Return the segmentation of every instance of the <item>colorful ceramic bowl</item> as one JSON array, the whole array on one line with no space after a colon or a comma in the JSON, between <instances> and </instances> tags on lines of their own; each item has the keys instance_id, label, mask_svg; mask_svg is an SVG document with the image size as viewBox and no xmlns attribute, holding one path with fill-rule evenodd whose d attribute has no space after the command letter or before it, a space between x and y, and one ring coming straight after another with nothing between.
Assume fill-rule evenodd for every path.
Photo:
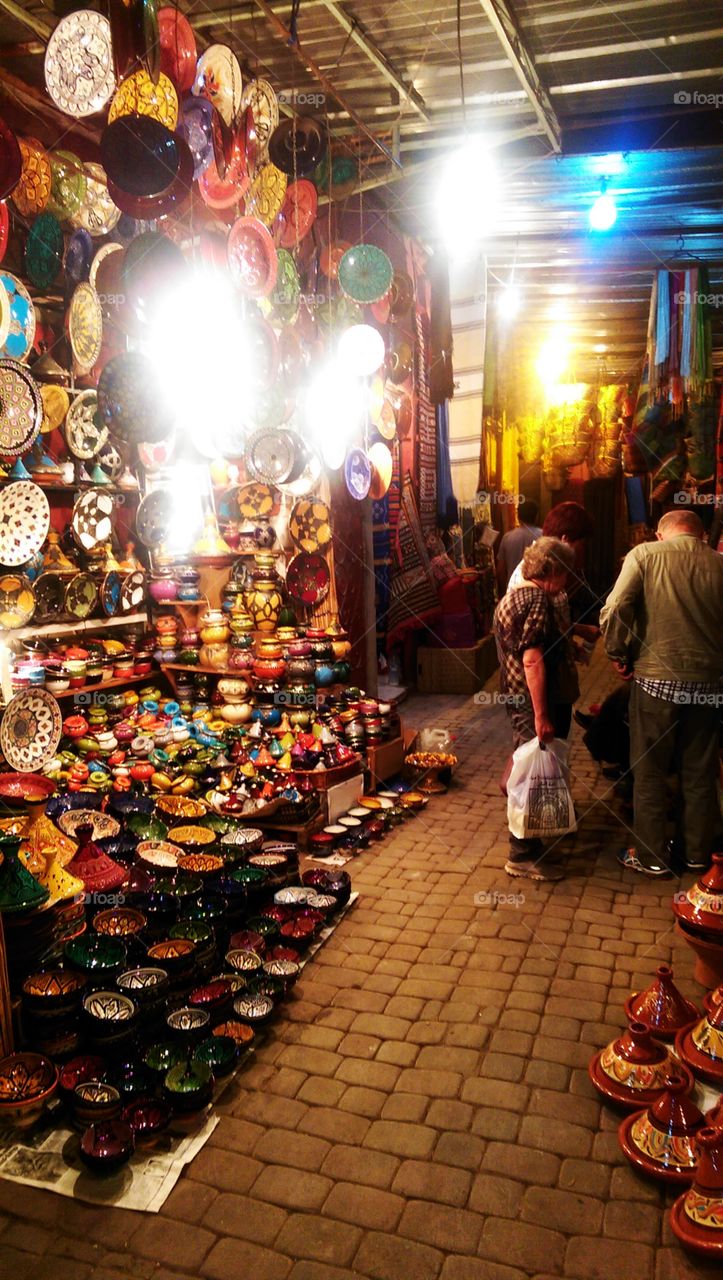
<instances>
[{"instance_id":1,"label":"colorful ceramic bowl","mask_svg":"<svg viewBox=\"0 0 723 1280\"><path fill-rule=\"evenodd\" d=\"M16 1128L28 1128L37 1122L57 1089L58 1081L58 1072L51 1060L37 1053L25 1052L16 1052L0 1060L0 1123Z\"/></svg>"}]
</instances>

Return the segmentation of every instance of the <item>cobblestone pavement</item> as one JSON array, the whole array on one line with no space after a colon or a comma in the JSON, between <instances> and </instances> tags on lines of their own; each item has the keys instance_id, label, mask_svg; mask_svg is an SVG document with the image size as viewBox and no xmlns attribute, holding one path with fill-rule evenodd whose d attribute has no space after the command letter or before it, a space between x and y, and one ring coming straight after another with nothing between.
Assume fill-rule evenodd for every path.
<instances>
[{"instance_id":1,"label":"cobblestone pavement","mask_svg":"<svg viewBox=\"0 0 723 1280\"><path fill-rule=\"evenodd\" d=\"M680 1280L712 1274L712 1266L689 1260L673 1240L665 1216L666 1193L634 1175L617 1147L617 1116L601 1106L585 1071L590 1055L621 1029L625 997L672 957L683 990L698 995L687 950L674 936L670 903L673 881L649 882L618 867L614 854L626 837L608 782L599 777L575 730L573 764L580 831L561 847L569 851L566 880L554 886L507 879L505 873L505 812L496 782L510 741L503 708L463 698L438 697L410 702L406 721L455 727L460 764L455 786L351 867L361 900L305 972L270 1041L226 1097L219 1126L156 1216L96 1207L0 1181L0 1275L8 1280L113 1280L129 1276L163 1280L343 1280L363 1276L381 1280L550 1280ZM588 675L582 705L603 695L612 679L599 657Z\"/></svg>"}]
</instances>

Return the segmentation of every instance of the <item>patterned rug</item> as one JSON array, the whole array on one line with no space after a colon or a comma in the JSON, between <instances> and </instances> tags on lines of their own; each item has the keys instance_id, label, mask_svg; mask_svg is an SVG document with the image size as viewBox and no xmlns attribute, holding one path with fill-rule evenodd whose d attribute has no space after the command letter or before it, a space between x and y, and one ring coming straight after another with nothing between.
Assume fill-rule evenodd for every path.
<instances>
[{"instance_id":1,"label":"patterned rug","mask_svg":"<svg viewBox=\"0 0 723 1280\"><path fill-rule=\"evenodd\" d=\"M434 531L437 523L437 451L435 407L430 399L429 374L429 317L418 304L415 310L415 377L417 470L419 501L419 516L424 532Z\"/></svg>"},{"instance_id":2,"label":"patterned rug","mask_svg":"<svg viewBox=\"0 0 723 1280\"><path fill-rule=\"evenodd\" d=\"M392 645L401 639L407 631L424 626L441 613L437 592L433 579L411 478L407 474L402 492L396 543L396 560L392 574L388 623L388 644Z\"/></svg>"}]
</instances>

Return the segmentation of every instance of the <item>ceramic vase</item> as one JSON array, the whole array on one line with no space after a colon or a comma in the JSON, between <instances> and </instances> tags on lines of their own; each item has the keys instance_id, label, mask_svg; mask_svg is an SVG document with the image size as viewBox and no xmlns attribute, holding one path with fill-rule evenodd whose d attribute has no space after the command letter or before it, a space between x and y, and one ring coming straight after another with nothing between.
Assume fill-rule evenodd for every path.
<instances>
[{"instance_id":1,"label":"ceramic vase","mask_svg":"<svg viewBox=\"0 0 723 1280\"><path fill-rule=\"evenodd\" d=\"M665 1039L673 1039L679 1030L700 1015L694 1004L687 1000L673 983L673 971L668 965L662 965L657 968L655 981L645 990L631 995L625 1005L625 1017L645 1023L655 1037Z\"/></svg>"},{"instance_id":2,"label":"ceramic vase","mask_svg":"<svg viewBox=\"0 0 723 1280\"><path fill-rule=\"evenodd\" d=\"M593 1056L589 1066L590 1079L596 1088L607 1100L625 1108L634 1109L651 1104L660 1094L668 1077L673 1074L680 1074L686 1079L688 1091L692 1088L693 1078L688 1068L674 1060L665 1045L653 1039L648 1027L642 1022L631 1021L627 1031Z\"/></svg>"},{"instance_id":3,"label":"ceramic vase","mask_svg":"<svg viewBox=\"0 0 723 1280\"><path fill-rule=\"evenodd\" d=\"M671 1209L671 1228L682 1244L695 1252L718 1258L723 1257L723 1131L704 1126L697 1134L698 1164L692 1186L675 1201Z\"/></svg>"},{"instance_id":4,"label":"ceramic vase","mask_svg":"<svg viewBox=\"0 0 723 1280\"><path fill-rule=\"evenodd\" d=\"M22 840L21 836L3 832L0 836L0 853L2 857L0 868L0 915L28 911L43 905L49 899L49 890L41 884L35 878L23 865L19 857L19 851Z\"/></svg>"},{"instance_id":5,"label":"ceramic vase","mask_svg":"<svg viewBox=\"0 0 723 1280\"><path fill-rule=\"evenodd\" d=\"M684 1077L675 1074L666 1080L664 1090L649 1108L634 1113L623 1120L618 1131L621 1148L633 1165L650 1176L666 1182L691 1182L697 1162L695 1135L706 1123L705 1117L687 1095L687 1083Z\"/></svg>"}]
</instances>

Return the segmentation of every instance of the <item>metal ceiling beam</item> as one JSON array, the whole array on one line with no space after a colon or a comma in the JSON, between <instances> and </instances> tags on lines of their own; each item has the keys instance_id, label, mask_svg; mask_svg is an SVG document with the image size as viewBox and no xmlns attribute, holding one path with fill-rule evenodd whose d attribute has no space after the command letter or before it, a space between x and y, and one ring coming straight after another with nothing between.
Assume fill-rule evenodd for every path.
<instances>
[{"instance_id":1,"label":"metal ceiling beam","mask_svg":"<svg viewBox=\"0 0 723 1280\"><path fill-rule=\"evenodd\" d=\"M47 42L53 31L53 27L42 20L35 17L13 0L0 0L0 9L19 23Z\"/></svg>"},{"instance_id":2,"label":"metal ceiling beam","mask_svg":"<svg viewBox=\"0 0 723 1280\"><path fill-rule=\"evenodd\" d=\"M429 111L424 100L411 82L406 84L394 69L380 48L360 30L356 19L351 17L333 0L321 0L321 3L348 35L359 47L387 81L428 123L431 119Z\"/></svg>"},{"instance_id":3,"label":"metal ceiling beam","mask_svg":"<svg viewBox=\"0 0 723 1280\"><path fill-rule=\"evenodd\" d=\"M335 100L357 125L360 130L374 146L378 150L386 157L395 168L401 169L401 163L384 143L378 138L311 57L304 52L301 45L265 0L255 0L256 4L261 10L278 39L283 40L286 46L292 49L298 58L318 81L327 94Z\"/></svg>"},{"instance_id":4,"label":"metal ceiling beam","mask_svg":"<svg viewBox=\"0 0 723 1280\"><path fill-rule=\"evenodd\" d=\"M560 124L547 91L539 76L533 59L525 44L514 17L505 0L478 0L501 44L543 130L547 136L554 151L560 153L562 148Z\"/></svg>"}]
</instances>

